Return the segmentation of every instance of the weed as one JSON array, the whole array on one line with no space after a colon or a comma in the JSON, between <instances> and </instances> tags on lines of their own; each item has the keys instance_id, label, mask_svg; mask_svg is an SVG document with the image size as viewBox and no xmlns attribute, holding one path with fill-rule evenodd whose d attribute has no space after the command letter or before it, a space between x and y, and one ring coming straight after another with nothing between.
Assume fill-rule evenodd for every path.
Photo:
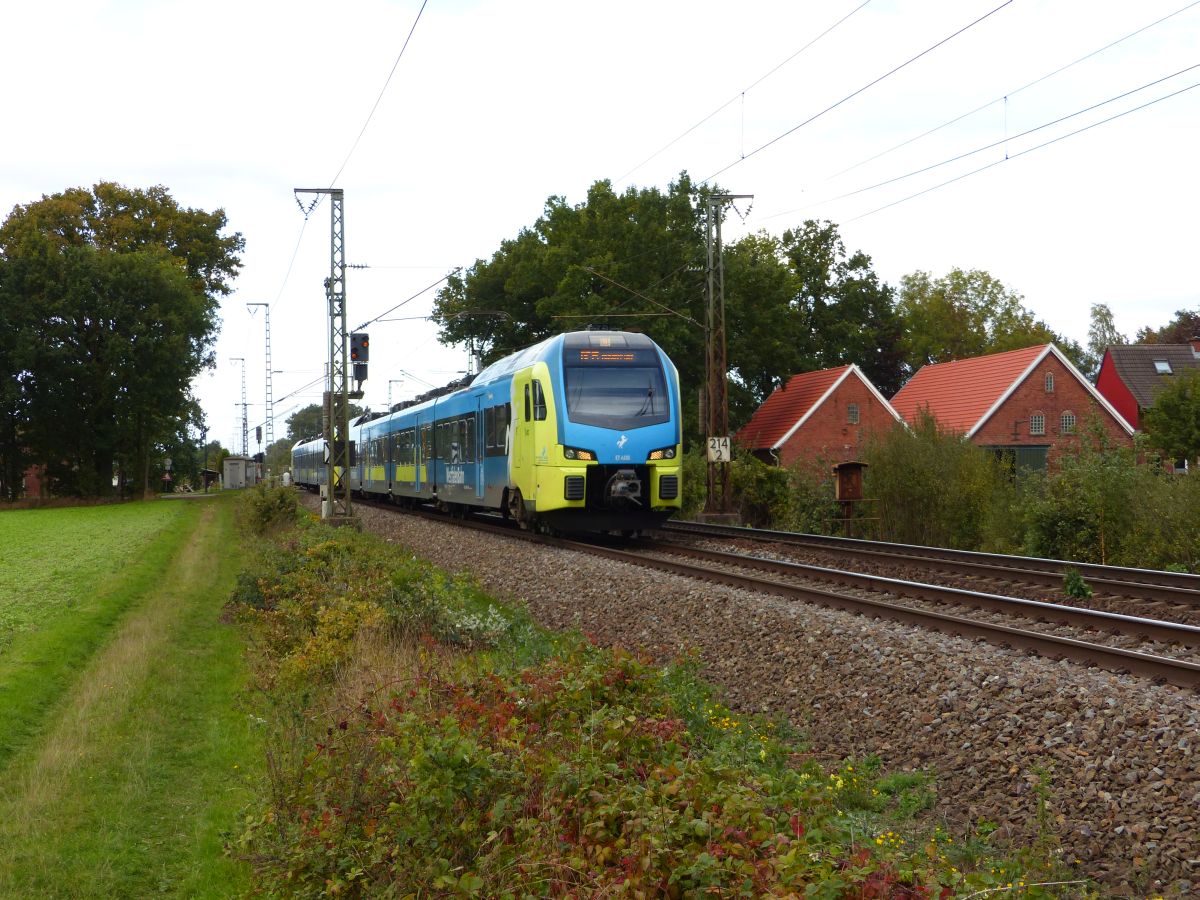
<instances>
[{"instance_id":1,"label":"weed","mask_svg":"<svg viewBox=\"0 0 1200 900\"><path fill-rule=\"evenodd\" d=\"M1064 585L1063 589L1066 596L1076 599L1086 599L1093 596L1093 590L1077 569L1066 569L1064 580Z\"/></svg>"}]
</instances>

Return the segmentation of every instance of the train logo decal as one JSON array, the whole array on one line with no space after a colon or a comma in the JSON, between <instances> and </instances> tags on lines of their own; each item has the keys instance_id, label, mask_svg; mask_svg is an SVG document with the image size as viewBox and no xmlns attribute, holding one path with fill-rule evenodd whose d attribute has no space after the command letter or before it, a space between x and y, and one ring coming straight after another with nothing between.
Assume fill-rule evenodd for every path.
<instances>
[{"instance_id":1,"label":"train logo decal","mask_svg":"<svg viewBox=\"0 0 1200 900\"><path fill-rule=\"evenodd\" d=\"M628 441L627 435L622 434L616 442L617 449L622 449Z\"/></svg>"}]
</instances>

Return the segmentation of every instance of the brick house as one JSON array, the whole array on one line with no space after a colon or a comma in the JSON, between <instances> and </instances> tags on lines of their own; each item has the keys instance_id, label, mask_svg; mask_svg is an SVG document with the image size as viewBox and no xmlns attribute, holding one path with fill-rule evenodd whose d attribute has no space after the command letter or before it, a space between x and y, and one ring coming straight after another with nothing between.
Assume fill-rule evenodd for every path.
<instances>
[{"instance_id":1,"label":"brick house","mask_svg":"<svg viewBox=\"0 0 1200 900\"><path fill-rule=\"evenodd\" d=\"M1135 428L1140 428L1141 413L1154 405L1155 395L1173 378L1189 370L1200 370L1200 337L1187 344L1156 344L1114 345L1106 349L1097 379L1096 389Z\"/></svg>"},{"instance_id":2,"label":"brick house","mask_svg":"<svg viewBox=\"0 0 1200 900\"><path fill-rule=\"evenodd\" d=\"M885 431L903 420L856 365L847 366L794 375L783 385L775 390L734 436L735 443L764 461L788 466L798 461L826 464L858 459L863 441L870 431Z\"/></svg>"},{"instance_id":3,"label":"brick house","mask_svg":"<svg viewBox=\"0 0 1200 900\"><path fill-rule=\"evenodd\" d=\"M910 423L916 422L920 409L927 409L943 429L961 433L975 444L1012 458L1018 466L1041 469L1064 447L1077 440L1078 429L1090 418L1095 416L1110 439L1119 446L1132 446L1133 428L1052 343L1017 350L922 367L892 399L892 406Z\"/></svg>"}]
</instances>

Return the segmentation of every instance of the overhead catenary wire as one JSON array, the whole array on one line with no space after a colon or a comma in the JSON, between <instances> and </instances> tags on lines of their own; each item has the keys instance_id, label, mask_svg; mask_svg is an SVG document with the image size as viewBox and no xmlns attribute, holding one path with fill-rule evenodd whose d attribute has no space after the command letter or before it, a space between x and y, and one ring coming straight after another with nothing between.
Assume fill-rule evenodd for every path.
<instances>
[{"instance_id":1,"label":"overhead catenary wire","mask_svg":"<svg viewBox=\"0 0 1200 900\"><path fill-rule=\"evenodd\" d=\"M1200 81L1186 87L1109 117L1016 153L1011 154L986 165L869 211L843 221L847 223L857 221L969 177L1058 142L1090 130L1184 93L1200 86Z\"/></svg>"},{"instance_id":2,"label":"overhead catenary wire","mask_svg":"<svg viewBox=\"0 0 1200 900\"><path fill-rule=\"evenodd\" d=\"M773 214L763 218L768 219L776 218L851 197L908 179L1019 139L1087 113L1130 96L1200 67L1200 62L1089 106L1013 135L965 152L933 164L851 191L804 206Z\"/></svg>"},{"instance_id":3,"label":"overhead catenary wire","mask_svg":"<svg viewBox=\"0 0 1200 900\"><path fill-rule=\"evenodd\" d=\"M424 0L414 20L409 32L383 85L359 133L337 172L330 181L329 187L332 188L342 173L362 138L391 81L420 20L428 0Z\"/></svg>"},{"instance_id":4,"label":"overhead catenary wire","mask_svg":"<svg viewBox=\"0 0 1200 900\"><path fill-rule=\"evenodd\" d=\"M865 0L863 2L774 67L673 139L619 177L615 183L619 184L631 175L707 122L732 104L745 97L746 93L751 90L821 40L870 3L873 0Z\"/></svg>"},{"instance_id":5,"label":"overhead catenary wire","mask_svg":"<svg viewBox=\"0 0 1200 900\"><path fill-rule=\"evenodd\" d=\"M856 163L831 176L829 181L876 160L949 126L957 123L1002 101L1006 101L1014 96L1134 37L1200 4L1200 0L1194 0L1185 6L1097 49L1092 51L1077 59L1031 81L967 112L957 116L937 126Z\"/></svg>"},{"instance_id":6,"label":"overhead catenary wire","mask_svg":"<svg viewBox=\"0 0 1200 900\"><path fill-rule=\"evenodd\" d=\"M700 183L705 184L737 165L792 134L796 131L816 120L896 73L984 21L1014 1L1006 0L1003 3L924 50L841 99L784 132L703 179Z\"/></svg>"},{"instance_id":7,"label":"overhead catenary wire","mask_svg":"<svg viewBox=\"0 0 1200 900\"><path fill-rule=\"evenodd\" d=\"M454 269L409 297L385 311L361 324L354 329L356 331L361 331L371 324L381 319L410 302L421 296L459 272L462 269Z\"/></svg>"}]
</instances>

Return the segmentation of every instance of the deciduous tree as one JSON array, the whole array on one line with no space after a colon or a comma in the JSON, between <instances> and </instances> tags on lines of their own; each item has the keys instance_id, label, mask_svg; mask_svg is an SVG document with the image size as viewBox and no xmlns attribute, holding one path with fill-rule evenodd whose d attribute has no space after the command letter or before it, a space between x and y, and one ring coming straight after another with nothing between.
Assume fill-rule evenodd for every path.
<instances>
[{"instance_id":1,"label":"deciduous tree","mask_svg":"<svg viewBox=\"0 0 1200 900\"><path fill-rule=\"evenodd\" d=\"M1147 327L1140 329L1137 335L1137 343L1156 343L1177 344L1186 343L1200 336L1200 307L1194 310L1178 310L1173 320L1160 328L1154 329Z\"/></svg>"},{"instance_id":2,"label":"deciduous tree","mask_svg":"<svg viewBox=\"0 0 1200 900\"><path fill-rule=\"evenodd\" d=\"M1086 368L1085 352L1077 342L1058 335L1023 305L1023 296L986 272L979 270L965 271L957 268L938 279L921 270L902 278L897 310L903 325L902 345L905 365L913 373L925 364L945 362L1054 342L1077 367Z\"/></svg>"},{"instance_id":3,"label":"deciduous tree","mask_svg":"<svg viewBox=\"0 0 1200 900\"><path fill-rule=\"evenodd\" d=\"M1188 460L1194 466L1200 458L1200 371L1192 370L1174 375L1167 385L1155 395L1154 405L1142 413L1141 424L1150 446L1163 452L1166 458L1173 460Z\"/></svg>"},{"instance_id":4,"label":"deciduous tree","mask_svg":"<svg viewBox=\"0 0 1200 900\"><path fill-rule=\"evenodd\" d=\"M117 465L147 486L151 450L157 442L175 438L198 409L190 397L190 380L212 361L219 298L230 291L228 283L240 266L241 234L225 235L225 213L181 208L162 186L141 190L103 182L92 189L72 189L14 209L0 228L0 262L3 302L19 319L17 364L22 403L21 441L33 458L45 462L59 491L83 494L107 493Z\"/></svg>"}]
</instances>

